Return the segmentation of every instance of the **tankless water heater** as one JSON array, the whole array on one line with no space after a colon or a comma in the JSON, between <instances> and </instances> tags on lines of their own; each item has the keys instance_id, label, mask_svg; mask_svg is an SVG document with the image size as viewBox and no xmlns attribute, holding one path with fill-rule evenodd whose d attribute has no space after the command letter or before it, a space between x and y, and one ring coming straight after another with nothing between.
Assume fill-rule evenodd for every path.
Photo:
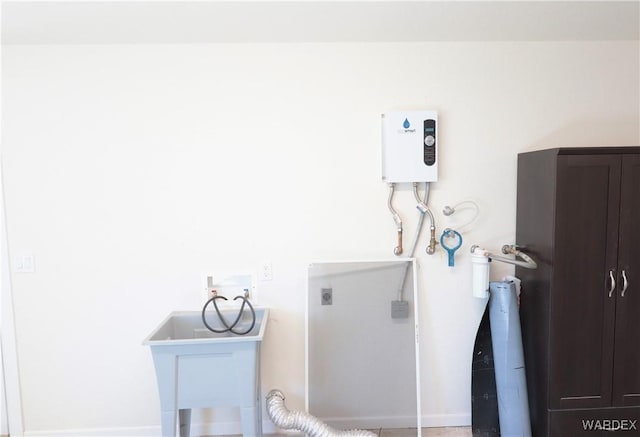
<instances>
[{"instance_id":1,"label":"tankless water heater","mask_svg":"<svg viewBox=\"0 0 640 437\"><path fill-rule=\"evenodd\" d=\"M401 111L382 114L382 180L389 183L420 182L437 182L438 152L437 111Z\"/></svg>"}]
</instances>

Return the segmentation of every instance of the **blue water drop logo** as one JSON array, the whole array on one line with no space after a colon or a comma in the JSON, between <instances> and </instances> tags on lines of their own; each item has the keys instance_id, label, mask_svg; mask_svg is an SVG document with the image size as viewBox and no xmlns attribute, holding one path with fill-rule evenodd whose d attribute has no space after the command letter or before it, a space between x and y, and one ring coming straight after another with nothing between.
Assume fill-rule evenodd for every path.
<instances>
[{"instance_id":1,"label":"blue water drop logo","mask_svg":"<svg viewBox=\"0 0 640 437\"><path fill-rule=\"evenodd\" d=\"M410 123L406 117L403 123L403 127L406 129L408 129L410 127Z\"/></svg>"}]
</instances>

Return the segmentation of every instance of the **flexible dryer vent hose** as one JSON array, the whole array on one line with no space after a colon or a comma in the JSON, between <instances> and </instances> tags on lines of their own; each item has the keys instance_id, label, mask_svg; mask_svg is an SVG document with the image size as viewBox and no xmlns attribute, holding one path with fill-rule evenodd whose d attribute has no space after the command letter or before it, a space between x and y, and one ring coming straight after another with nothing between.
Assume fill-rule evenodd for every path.
<instances>
[{"instance_id":1,"label":"flexible dryer vent hose","mask_svg":"<svg viewBox=\"0 0 640 437\"><path fill-rule=\"evenodd\" d=\"M327 425L317 418L304 412L294 411L289 411L284 404L285 397L280 390L271 390L266 397L266 409L269 417L275 425L282 429L294 430L302 432L309 437L376 437L374 433L362 430L348 430L346 431L336 430Z\"/></svg>"}]
</instances>

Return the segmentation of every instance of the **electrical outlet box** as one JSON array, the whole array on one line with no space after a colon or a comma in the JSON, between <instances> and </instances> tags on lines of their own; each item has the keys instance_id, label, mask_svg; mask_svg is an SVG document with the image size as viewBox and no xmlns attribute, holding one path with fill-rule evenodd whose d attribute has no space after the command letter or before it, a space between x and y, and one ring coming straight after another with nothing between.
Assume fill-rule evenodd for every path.
<instances>
[{"instance_id":1,"label":"electrical outlet box","mask_svg":"<svg viewBox=\"0 0 640 437\"><path fill-rule=\"evenodd\" d=\"M391 301L391 319L405 319L409 318L409 301Z\"/></svg>"},{"instance_id":2,"label":"electrical outlet box","mask_svg":"<svg viewBox=\"0 0 640 437\"><path fill-rule=\"evenodd\" d=\"M401 111L382 114L382 180L388 183L427 182L437 181L438 173L438 144L437 111Z\"/></svg>"},{"instance_id":3,"label":"electrical outlet box","mask_svg":"<svg viewBox=\"0 0 640 437\"><path fill-rule=\"evenodd\" d=\"M321 305L332 305L332 288L322 288L321 291Z\"/></svg>"}]
</instances>

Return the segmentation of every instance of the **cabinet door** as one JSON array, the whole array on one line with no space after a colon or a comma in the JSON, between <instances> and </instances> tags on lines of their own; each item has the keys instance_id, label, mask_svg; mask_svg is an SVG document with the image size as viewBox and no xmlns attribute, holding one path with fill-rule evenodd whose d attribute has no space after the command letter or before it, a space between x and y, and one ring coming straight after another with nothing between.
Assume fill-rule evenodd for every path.
<instances>
[{"instance_id":1,"label":"cabinet door","mask_svg":"<svg viewBox=\"0 0 640 437\"><path fill-rule=\"evenodd\" d=\"M615 307L617 302L615 293L609 294L610 274L616 276L621 166L620 155L565 155L558 157L556 202L555 253L552 262L553 274L551 296L549 400L551 409L605 407L611 405Z\"/></svg>"},{"instance_id":2,"label":"cabinet door","mask_svg":"<svg viewBox=\"0 0 640 437\"><path fill-rule=\"evenodd\" d=\"M640 155L624 155L622 163L622 171L618 271L618 294L616 308L616 317L613 390L613 405L618 406L640 405Z\"/></svg>"}]
</instances>

